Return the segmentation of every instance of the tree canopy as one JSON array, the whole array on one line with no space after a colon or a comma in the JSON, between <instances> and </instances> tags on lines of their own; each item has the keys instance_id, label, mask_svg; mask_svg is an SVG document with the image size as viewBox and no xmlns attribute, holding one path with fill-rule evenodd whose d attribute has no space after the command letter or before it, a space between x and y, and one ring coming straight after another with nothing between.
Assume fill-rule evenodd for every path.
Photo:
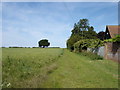
<instances>
[{"instance_id":1,"label":"tree canopy","mask_svg":"<svg viewBox=\"0 0 120 90\"><path fill-rule=\"evenodd\" d=\"M79 22L75 23L73 28L71 32L72 32L71 36L70 37L67 41L67 48L71 50L74 50L74 44L78 41L84 39L97 39L97 34L94 30L94 27L89 25L89 20L87 19L80 19Z\"/></svg>"},{"instance_id":2,"label":"tree canopy","mask_svg":"<svg viewBox=\"0 0 120 90\"><path fill-rule=\"evenodd\" d=\"M44 48L49 46L50 45L50 41L49 43L47 39L43 39L38 42L39 46L39 47L43 47Z\"/></svg>"},{"instance_id":3,"label":"tree canopy","mask_svg":"<svg viewBox=\"0 0 120 90\"><path fill-rule=\"evenodd\" d=\"M104 31L100 31L97 35L97 36L100 40L104 40L105 38L104 39L105 35L105 32Z\"/></svg>"}]
</instances>

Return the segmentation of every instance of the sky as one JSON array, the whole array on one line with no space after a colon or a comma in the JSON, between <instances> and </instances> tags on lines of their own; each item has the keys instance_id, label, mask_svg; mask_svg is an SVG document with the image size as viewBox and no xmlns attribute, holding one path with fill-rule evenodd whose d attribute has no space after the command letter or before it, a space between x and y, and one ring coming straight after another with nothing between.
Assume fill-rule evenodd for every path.
<instances>
[{"instance_id":1,"label":"sky","mask_svg":"<svg viewBox=\"0 0 120 90\"><path fill-rule=\"evenodd\" d=\"M118 23L118 3L116 2L3 2L2 5L2 46L8 47L11 46L33 47L37 47L38 45L38 41L42 39L48 39L50 43L50 47L57 47L66 48L66 42L68 38L69 38L71 34L71 30L73 29L74 23L76 23L81 19L85 18L89 20L90 27L91 26L93 26L95 31L97 32L101 31L105 31L106 24L107 25L117 25Z\"/></svg>"}]
</instances>

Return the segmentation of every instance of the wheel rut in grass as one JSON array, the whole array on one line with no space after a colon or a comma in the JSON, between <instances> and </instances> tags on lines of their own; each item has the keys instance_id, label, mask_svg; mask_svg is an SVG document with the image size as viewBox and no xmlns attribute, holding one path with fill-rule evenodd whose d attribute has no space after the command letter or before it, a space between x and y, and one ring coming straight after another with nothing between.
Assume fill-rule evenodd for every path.
<instances>
[{"instance_id":1,"label":"wheel rut in grass","mask_svg":"<svg viewBox=\"0 0 120 90\"><path fill-rule=\"evenodd\" d=\"M105 67L104 64L102 65L102 61L90 61L89 58L84 57L86 56L81 56L72 52L67 51L69 50L64 50L64 55L57 61L58 65L59 68L58 68L52 73L48 75L48 77L41 86L41 87L52 88L61 88L59 87L64 88L87 88L85 87L92 88L99 88L104 87L102 88L113 87L117 87L118 80L113 77L112 74L104 73L106 72L102 70L107 70L109 69ZM107 64L106 61L103 61L103 62ZM97 65L99 65L100 66L98 68ZM117 73L117 72L118 71L114 72ZM101 64L102 66L100 67Z\"/></svg>"},{"instance_id":2,"label":"wheel rut in grass","mask_svg":"<svg viewBox=\"0 0 120 90\"><path fill-rule=\"evenodd\" d=\"M41 49L43 48L35 49L21 49L23 48L18 49L14 49L10 48L12 49L4 49L4 55L3 62L4 60L3 67L3 76L4 76L3 80L7 82L3 83L4 85L11 84L9 87L18 88L102 88L117 88L118 82L119 81L115 78L118 76L117 64L111 61L106 60L98 61L91 60L88 58L84 56L71 52L66 49L55 48L51 48ZM8 58L7 56L9 55L10 57ZM15 67L16 69L16 70L14 69ZM113 76L114 73L114 78ZM10 63L9 61L10 59ZM21 76L22 74L22 78Z\"/></svg>"},{"instance_id":3,"label":"wheel rut in grass","mask_svg":"<svg viewBox=\"0 0 120 90\"><path fill-rule=\"evenodd\" d=\"M61 59L59 58L62 58L64 54L64 49L62 49L62 53L61 51L60 56L59 54L57 58L56 58L51 62L46 64L45 66L41 67L41 71L39 75L38 75L34 78L31 79L29 83L28 85L27 83L27 87L31 87L34 88L32 87L37 88L39 87L40 89L42 82L43 84L46 80L47 81L49 75L53 73L55 73L53 72L59 68L59 67L57 62ZM36 85L32 83L35 82L36 84Z\"/></svg>"}]
</instances>

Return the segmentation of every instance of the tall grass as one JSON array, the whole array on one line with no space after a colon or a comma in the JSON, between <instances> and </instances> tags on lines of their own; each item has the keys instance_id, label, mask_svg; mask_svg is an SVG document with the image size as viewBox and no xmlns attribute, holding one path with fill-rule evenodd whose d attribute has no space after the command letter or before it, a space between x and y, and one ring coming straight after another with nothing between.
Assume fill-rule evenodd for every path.
<instances>
[{"instance_id":1,"label":"tall grass","mask_svg":"<svg viewBox=\"0 0 120 90\"><path fill-rule=\"evenodd\" d=\"M118 71L118 63L114 62L110 60L92 60L89 56L88 58L88 54L83 55L82 53L78 54L71 52L66 49L54 48L3 48L2 67L2 82L3 80L2 84L3 88L117 88L118 86L118 80L119 76ZM91 53L90 56L92 57Z\"/></svg>"},{"instance_id":2,"label":"tall grass","mask_svg":"<svg viewBox=\"0 0 120 90\"><path fill-rule=\"evenodd\" d=\"M42 49L38 48L4 48L2 54L3 52L2 62L2 66L3 70L2 74L3 78L2 86L5 87L32 87L32 85L35 86L33 82L34 81L36 77L41 77L40 79L42 80L46 72L52 72L53 69L56 69L57 66L53 65L50 66L50 65L51 64L57 60L63 53L62 49L53 49L47 48ZM50 67L50 71L49 68L49 66ZM46 67L48 68L45 68Z\"/></svg>"}]
</instances>

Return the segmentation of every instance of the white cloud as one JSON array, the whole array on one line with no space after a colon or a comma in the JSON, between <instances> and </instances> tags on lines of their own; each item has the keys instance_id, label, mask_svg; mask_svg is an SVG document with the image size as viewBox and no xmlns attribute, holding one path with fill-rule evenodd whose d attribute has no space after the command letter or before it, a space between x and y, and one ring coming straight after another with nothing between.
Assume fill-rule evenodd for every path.
<instances>
[{"instance_id":1,"label":"white cloud","mask_svg":"<svg viewBox=\"0 0 120 90\"><path fill-rule=\"evenodd\" d=\"M19 30L15 29L16 30L11 30L12 28L6 32L3 32L3 45L8 46L13 46L11 45L16 46L30 46L28 45L32 46L36 46L38 41L41 39L47 39L51 42L51 46L56 46L65 47L65 45L64 45L67 38L64 30L66 30L64 29L68 30L70 29L68 25L64 25L64 27L59 26L59 28L57 24L57 30L53 30L52 30L49 35L47 32L45 34L44 28L41 28L40 32L39 30L32 30L32 27L31 30L26 29L20 30L22 32L23 31L27 33L25 37L25 35L21 33L20 35ZM51 26L51 29L55 28L56 29L56 28L55 26ZM27 37L28 35L28 39Z\"/></svg>"},{"instance_id":2,"label":"white cloud","mask_svg":"<svg viewBox=\"0 0 120 90\"><path fill-rule=\"evenodd\" d=\"M36 11L26 10L22 10L15 6L9 7L9 6L5 6L7 10L8 7L8 12L6 11L5 13L9 13L9 17L17 17L17 20L11 19L6 19L4 16L3 24L4 22L3 33L3 46L10 46L14 45L18 46L28 46L30 44L32 46L36 46L38 41L39 40L45 38L46 38L51 41L51 46L56 46L65 47L65 45L62 45L63 42L64 44L67 38L66 36L68 36L65 34L71 32L69 31L71 27L70 27L69 23L67 24L64 22L59 22L54 19L56 17L61 17L58 13L49 13L49 15L43 16L41 16L42 12L41 13L41 14ZM14 14L10 14L15 11L14 10L15 7L16 7L18 11ZM66 20L67 18L66 16L62 16L63 19ZM31 14L35 14L32 16L31 18ZM31 44L29 43L31 40ZM43 13L47 14L46 12ZM27 37L28 35L28 39Z\"/></svg>"},{"instance_id":3,"label":"white cloud","mask_svg":"<svg viewBox=\"0 0 120 90\"><path fill-rule=\"evenodd\" d=\"M37 46L37 42L41 39L47 38L51 43L51 46L56 46L65 47L66 43L66 41L70 35L71 33L71 29L73 26L73 24L83 17L83 18L90 17L90 14L81 11L77 12L74 11L76 10L86 8L86 6L81 6L78 4L73 5L69 3L63 3L66 4L66 6L65 8L63 4L62 6L64 7L59 7L59 5L57 4L51 5L53 4L49 4L45 6L43 4L43 6L39 4L32 7L31 5L30 7L30 3L24 3L20 4L16 3L9 4L11 3L4 3L3 5L4 9L3 14L3 46L10 46L14 45L25 46ZM100 15L102 14L94 15L93 14L97 11L101 9L101 6L103 9L106 5L104 4L99 6L99 8L95 8L96 5L93 6L88 4L88 8L93 8L91 11L93 18L90 18L93 25L97 25L94 27L98 29L102 29L104 24L101 23L107 18L105 17L109 17L110 18L114 16L114 14L112 14L109 16L107 16L107 14ZM89 10L86 11L89 12ZM58 3L61 4L62 4L62 3ZM99 27L96 27L97 26Z\"/></svg>"}]
</instances>

